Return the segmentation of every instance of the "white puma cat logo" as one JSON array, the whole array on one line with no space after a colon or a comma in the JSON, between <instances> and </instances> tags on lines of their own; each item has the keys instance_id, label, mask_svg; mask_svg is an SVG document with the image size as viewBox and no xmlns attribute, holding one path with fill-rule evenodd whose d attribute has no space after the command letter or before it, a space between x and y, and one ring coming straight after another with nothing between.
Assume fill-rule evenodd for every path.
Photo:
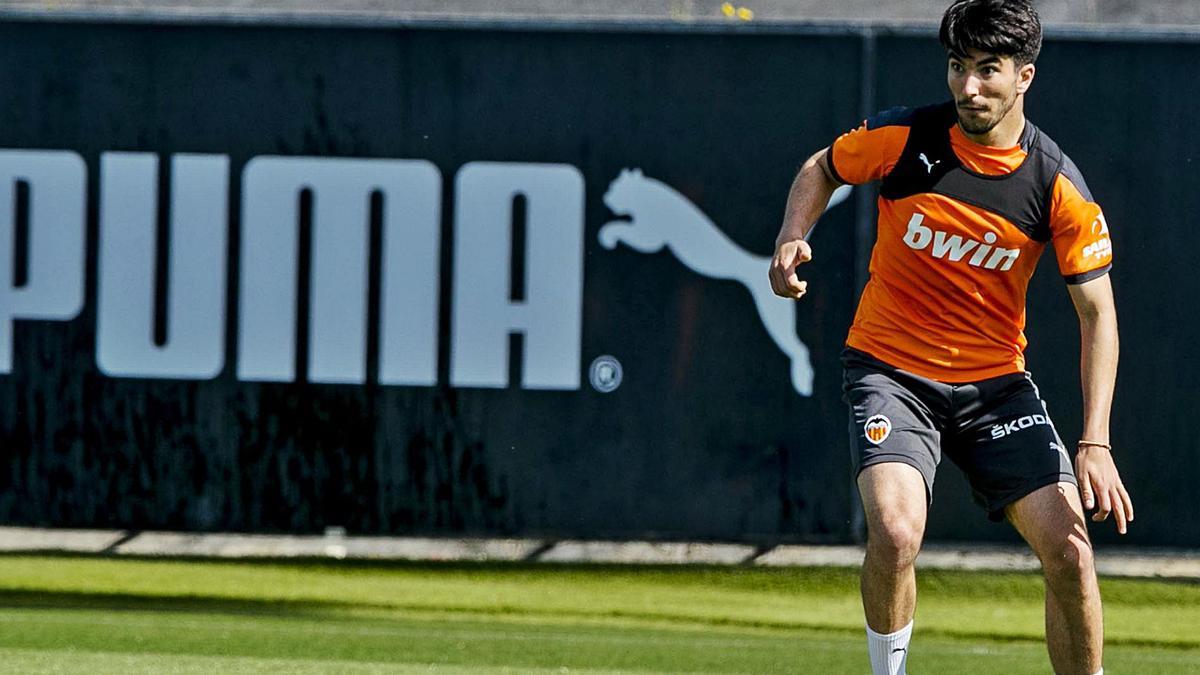
<instances>
[{"instance_id":1,"label":"white puma cat logo","mask_svg":"<svg viewBox=\"0 0 1200 675\"><path fill-rule=\"evenodd\" d=\"M924 152L919 155L919 159L927 166L927 170L931 175L933 167L937 164L941 163L941 160L938 160L931 163Z\"/></svg>"},{"instance_id":2,"label":"white puma cat logo","mask_svg":"<svg viewBox=\"0 0 1200 675\"><path fill-rule=\"evenodd\" d=\"M704 276L738 281L749 290L761 319L771 338L791 361L791 380L796 391L805 396L812 395L813 373L808 349L796 335L796 303L784 301L773 294L764 272L771 258L756 256L742 249L730 239L693 203L666 184L644 176L640 169L625 169L610 185L603 199L608 208L620 216L633 216L631 221L615 221L605 224L599 232L599 241L606 249L613 249L621 242L642 253L654 253L666 247L687 267ZM830 209L849 195L850 186L842 186L830 201Z\"/></svg>"}]
</instances>

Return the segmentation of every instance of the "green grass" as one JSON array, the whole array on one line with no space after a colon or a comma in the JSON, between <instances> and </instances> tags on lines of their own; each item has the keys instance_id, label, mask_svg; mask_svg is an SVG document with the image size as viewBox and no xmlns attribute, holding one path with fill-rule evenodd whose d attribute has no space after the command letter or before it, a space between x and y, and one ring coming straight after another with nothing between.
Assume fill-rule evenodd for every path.
<instances>
[{"instance_id":1,"label":"green grass","mask_svg":"<svg viewBox=\"0 0 1200 675\"><path fill-rule=\"evenodd\" d=\"M303 673L329 672L520 673L561 672L866 673L867 669L854 570L489 564L420 564L311 561L233 562L50 556L0 556L0 669L6 672ZM1049 673L1042 642L1041 582L1038 575L922 572L916 634L909 665L915 673ZM1107 627L1106 673L1200 673L1200 585L1137 580L1103 579Z\"/></svg>"}]
</instances>

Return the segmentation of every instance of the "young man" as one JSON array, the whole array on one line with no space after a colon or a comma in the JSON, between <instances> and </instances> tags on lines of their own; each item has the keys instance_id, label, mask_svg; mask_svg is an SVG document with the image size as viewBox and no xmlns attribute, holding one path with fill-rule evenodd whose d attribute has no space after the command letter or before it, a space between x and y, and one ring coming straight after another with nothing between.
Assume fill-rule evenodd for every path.
<instances>
[{"instance_id":1,"label":"young man","mask_svg":"<svg viewBox=\"0 0 1200 675\"><path fill-rule=\"evenodd\" d=\"M1046 580L1046 635L1051 662L1056 673L1089 675L1102 672L1102 613L1083 509L1095 509L1094 522L1113 516L1122 534L1134 512L1109 450L1109 416L1118 355L1117 326L1110 283L1111 249L1107 223L1074 164L1022 114L1024 97L1033 82L1041 38L1040 22L1028 0L957 0L943 16L939 37L948 54L947 80L954 100L938 106L892 109L870 119L809 159L793 184L770 272L774 292L798 300L808 289L795 270L813 256L806 238L838 184L881 181L877 238L866 285L843 355L846 399L851 409L851 445L869 533L861 583L872 669L876 675L904 673L915 603L914 561L923 536L935 470L943 453L962 469L990 518L1011 522L1040 558ZM1050 243L1081 321L1084 424L1073 465L1024 366L1024 295L1040 253Z\"/></svg>"}]
</instances>

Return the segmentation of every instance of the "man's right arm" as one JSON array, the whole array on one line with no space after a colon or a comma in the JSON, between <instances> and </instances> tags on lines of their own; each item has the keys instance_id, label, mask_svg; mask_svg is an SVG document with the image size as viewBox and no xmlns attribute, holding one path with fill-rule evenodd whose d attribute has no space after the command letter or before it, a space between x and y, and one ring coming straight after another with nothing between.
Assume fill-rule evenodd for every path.
<instances>
[{"instance_id":1,"label":"man's right arm","mask_svg":"<svg viewBox=\"0 0 1200 675\"><path fill-rule=\"evenodd\" d=\"M783 223L776 241L776 247L769 273L772 289L779 296L795 299L801 298L807 290L807 282L799 280L796 271L797 266L811 260L812 254L811 248L805 238L827 206L834 191L841 184L830 172L827 155L832 150L828 147L816 153L804 163L793 182L789 192Z\"/></svg>"}]
</instances>

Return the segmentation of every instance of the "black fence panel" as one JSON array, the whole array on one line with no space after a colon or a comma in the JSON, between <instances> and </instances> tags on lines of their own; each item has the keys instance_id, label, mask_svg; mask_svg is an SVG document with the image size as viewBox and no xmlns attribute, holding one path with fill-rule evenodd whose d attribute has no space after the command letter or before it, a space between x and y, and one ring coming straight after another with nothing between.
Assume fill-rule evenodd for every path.
<instances>
[{"instance_id":1,"label":"black fence panel","mask_svg":"<svg viewBox=\"0 0 1200 675\"><path fill-rule=\"evenodd\" d=\"M6 23L0 28L0 240L0 523L37 525L310 532L335 524L362 533L845 541L855 534L839 354L856 302L856 209L871 201L842 193L814 233L809 295L799 304L768 297L765 268L791 179L804 158L862 120L865 98L876 109L945 99L944 56L932 37L782 30L744 33L518 31ZM1048 39L1026 110L1078 163L1113 227L1116 290L1124 347L1112 428L1119 466L1139 508L1129 543L1195 546L1200 522L1179 517L1200 474L1200 451L1187 429L1197 405L1190 348L1189 214L1198 210L1200 135L1185 102L1200 86L1186 69L1200 44ZM1049 254L1029 291L1029 363L1063 437L1072 443L1081 429L1077 319ZM1014 539L1010 528L986 524L954 468L940 473L928 535L934 539Z\"/></svg>"},{"instance_id":2,"label":"black fence panel","mask_svg":"<svg viewBox=\"0 0 1200 675\"><path fill-rule=\"evenodd\" d=\"M16 524L305 532L339 524L354 532L755 539L844 539L852 511L837 355L853 309L853 200L833 208L815 237L812 299L797 305L765 296L765 267L791 178L800 162L859 115L860 42L854 36L822 37L17 24L0 25L0 85L12 95L0 118L0 148L14 216L3 234L15 243L12 292L1 298L14 327L8 372L0 373L0 440L8 460L0 476L0 521ZM85 189L86 272L79 281L46 282L37 265L71 266L38 248L40 238L72 239L71 226L51 235L44 197L67 194ZM55 282L80 302L50 301ZM76 155L87 173L82 185L70 168Z\"/></svg>"}]
</instances>

